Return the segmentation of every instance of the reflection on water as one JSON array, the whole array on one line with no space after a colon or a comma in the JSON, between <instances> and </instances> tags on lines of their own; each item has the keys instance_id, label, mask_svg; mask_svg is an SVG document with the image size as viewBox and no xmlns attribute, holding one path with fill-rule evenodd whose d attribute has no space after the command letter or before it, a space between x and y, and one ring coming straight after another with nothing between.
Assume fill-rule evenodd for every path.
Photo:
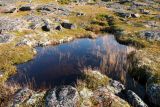
<instances>
[{"instance_id":1,"label":"reflection on water","mask_svg":"<svg viewBox=\"0 0 160 107\"><path fill-rule=\"evenodd\" d=\"M14 82L26 85L27 83L31 83L33 87L50 86L58 85L63 83L66 84L74 83L76 79L77 79L81 72L81 69L86 68L100 69L102 73L106 74L111 77L115 79L119 79L123 81L125 77L125 73L127 64L127 54L130 50L130 48L126 46L120 44L116 42L113 35L105 35L107 36L100 37L96 39L79 39L72 42L59 45L58 46L40 47L37 48L38 53L37 55L33 60L23 64L21 64L17 66L18 72L16 75L9 79L9 81L14 81Z\"/></svg>"}]
</instances>

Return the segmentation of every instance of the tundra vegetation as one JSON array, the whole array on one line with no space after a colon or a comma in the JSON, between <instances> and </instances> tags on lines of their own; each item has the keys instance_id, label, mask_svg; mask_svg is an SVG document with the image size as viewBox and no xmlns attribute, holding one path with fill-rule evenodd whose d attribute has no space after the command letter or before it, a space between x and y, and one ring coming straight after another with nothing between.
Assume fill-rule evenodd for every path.
<instances>
[{"instance_id":1,"label":"tundra vegetation","mask_svg":"<svg viewBox=\"0 0 160 107\"><path fill-rule=\"evenodd\" d=\"M127 57L130 62L130 67L128 72L134 79L136 81L145 86L146 90L146 94L148 95L150 104L152 104L156 106L160 106L159 99L160 99L160 95L155 93L160 93L160 23L160 4L159 0L101 0L32 0L13 0L13 2L10 0L1 0L0 3L0 106L7 106L14 99L13 97L19 88L20 89L22 87L15 85L11 86L7 86L6 82L9 77L15 74L17 70L15 65L26 62L32 59L36 54L34 47L41 46L54 45L70 41L77 38L96 38L98 33L110 33L114 34L117 41L122 44L132 46L136 48L136 51L133 52ZM76 87L81 96L76 106L94 106L101 105L99 98L104 98L103 106L116 106L116 102L113 97L109 97L107 93L112 93L105 89L100 88L98 91L98 87L107 87L109 83L109 78L103 75L98 73L95 75L87 71L82 75L82 79L77 82ZM39 103L40 104L45 102L44 100L47 95L36 94L40 96L41 101L37 102L31 106L34 106ZM117 102L121 107L124 103L124 106L130 106L127 102L119 98ZM25 98L25 102L21 101L20 105L29 106L26 102L26 94ZM32 91L30 95L34 96L37 92ZM102 77L98 81L96 76ZM96 95L92 95L94 91L98 93ZM104 96L99 93L104 92ZM88 96L85 96L84 93L87 93ZM45 98L41 99L41 95ZM29 91L27 89L26 93Z\"/></svg>"}]
</instances>

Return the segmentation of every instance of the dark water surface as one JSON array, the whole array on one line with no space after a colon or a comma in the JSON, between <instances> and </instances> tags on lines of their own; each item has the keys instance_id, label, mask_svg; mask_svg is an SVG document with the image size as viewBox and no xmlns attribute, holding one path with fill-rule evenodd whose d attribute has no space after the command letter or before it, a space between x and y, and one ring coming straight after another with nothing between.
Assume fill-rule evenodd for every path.
<instances>
[{"instance_id":1,"label":"dark water surface","mask_svg":"<svg viewBox=\"0 0 160 107\"><path fill-rule=\"evenodd\" d=\"M119 44L115 39L113 35L106 35L100 37L96 39L78 39L73 41L69 43L66 43L55 46L43 47L37 47L37 54L34 59L26 63L17 65L17 74L16 74L8 80L14 82L14 83L18 83L21 85L32 85L32 87L37 87L35 88L47 86L46 87L52 86L50 87L52 87L56 85L63 84L71 84L76 82L76 80L82 72L83 70L81 69L87 68L100 69L102 73L106 74L114 79L121 79L125 78L125 70L127 63L127 54L129 51L129 47Z\"/></svg>"}]
</instances>

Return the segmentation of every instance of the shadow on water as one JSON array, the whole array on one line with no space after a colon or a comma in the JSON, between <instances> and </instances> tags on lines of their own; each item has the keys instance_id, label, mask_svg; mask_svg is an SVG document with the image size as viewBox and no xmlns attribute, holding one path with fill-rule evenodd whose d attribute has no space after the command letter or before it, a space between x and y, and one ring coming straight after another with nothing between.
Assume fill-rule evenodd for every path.
<instances>
[{"instance_id":1,"label":"shadow on water","mask_svg":"<svg viewBox=\"0 0 160 107\"><path fill-rule=\"evenodd\" d=\"M11 77L8 81L12 83L12 82L17 83L23 86L24 86L28 85L37 89L43 87L53 87L56 85L66 84L64 85L72 84L76 83L77 78L79 78L84 68L89 68L98 69L103 73L116 80L121 80L119 81L125 82L127 65L127 54L133 49L130 47L128 47L124 45L118 44L113 35L106 35L100 37L96 39L87 39L89 38L82 39L78 39L69 43L66 43L55 46L41 47L37 47L37 54L34 59L26 63L21 64L17 65L17 74Z\"/></svg>"}]
</instances>

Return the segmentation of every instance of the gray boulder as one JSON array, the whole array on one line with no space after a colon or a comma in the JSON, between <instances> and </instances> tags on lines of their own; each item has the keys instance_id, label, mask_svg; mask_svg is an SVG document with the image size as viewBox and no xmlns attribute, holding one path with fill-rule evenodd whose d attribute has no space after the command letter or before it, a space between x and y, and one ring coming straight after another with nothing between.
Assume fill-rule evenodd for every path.
<instances>
[{"instance_id":1,"label":"gray boulder","mask_svg":"<svg viewBox=\"0 0 160 107\"><path fill-rule=\"evenodd\" d=\"M152 84L148 86L147 89L147 95L151 104L153 104L158 107L160 106L160 85L156 84Z\"/></svg>"},{"instance_id":2,"label":"gray boulder","mask_svg":"<svg viewBox=\"0 0 160 107\"><path fill-rule=\"evenodd\" d=\"M128 101L132 106L137 107L148 107L142 100L141 98L132 91L130 90L128 90L127 93L127 97Z\"/></svg>"},{"instance_id":3,"label":"gray boulder","mask_svg":"<svg viewBox=\"0 0 160 107\"><path fill-rule=\"evenodd\" d=\"M42 26L44 23L43 18L39 16L32 15L28 15L22 18L25 20L28 20L26 21L32 23L29 25L29 29L34 29L42 27Z\"/></svg>"},{"instance_id":4,"label":"gray boulder","mask_svg":"<svg viewBox=\"0 0 160 107\"><path fill-rule=\"evenodd\" d=\"M51 90L47 93L45 101L46 107L74 107L78 106L76 104L79 99L79 96L77 91L76 88L75 88L71 86L62 86L64 87L53 88L55 89Z\"/></svg>"},{"instance_id":5,"label":"gray boulder","mask_svg":"<svg viewBox=\"0 0 160 107\"><path fill-rule=\"evenodd\" d=\"M8 34L0 34L0 43L5 43L10 42L13 38L13 36Z\"/></svg>"}]
</instances>

